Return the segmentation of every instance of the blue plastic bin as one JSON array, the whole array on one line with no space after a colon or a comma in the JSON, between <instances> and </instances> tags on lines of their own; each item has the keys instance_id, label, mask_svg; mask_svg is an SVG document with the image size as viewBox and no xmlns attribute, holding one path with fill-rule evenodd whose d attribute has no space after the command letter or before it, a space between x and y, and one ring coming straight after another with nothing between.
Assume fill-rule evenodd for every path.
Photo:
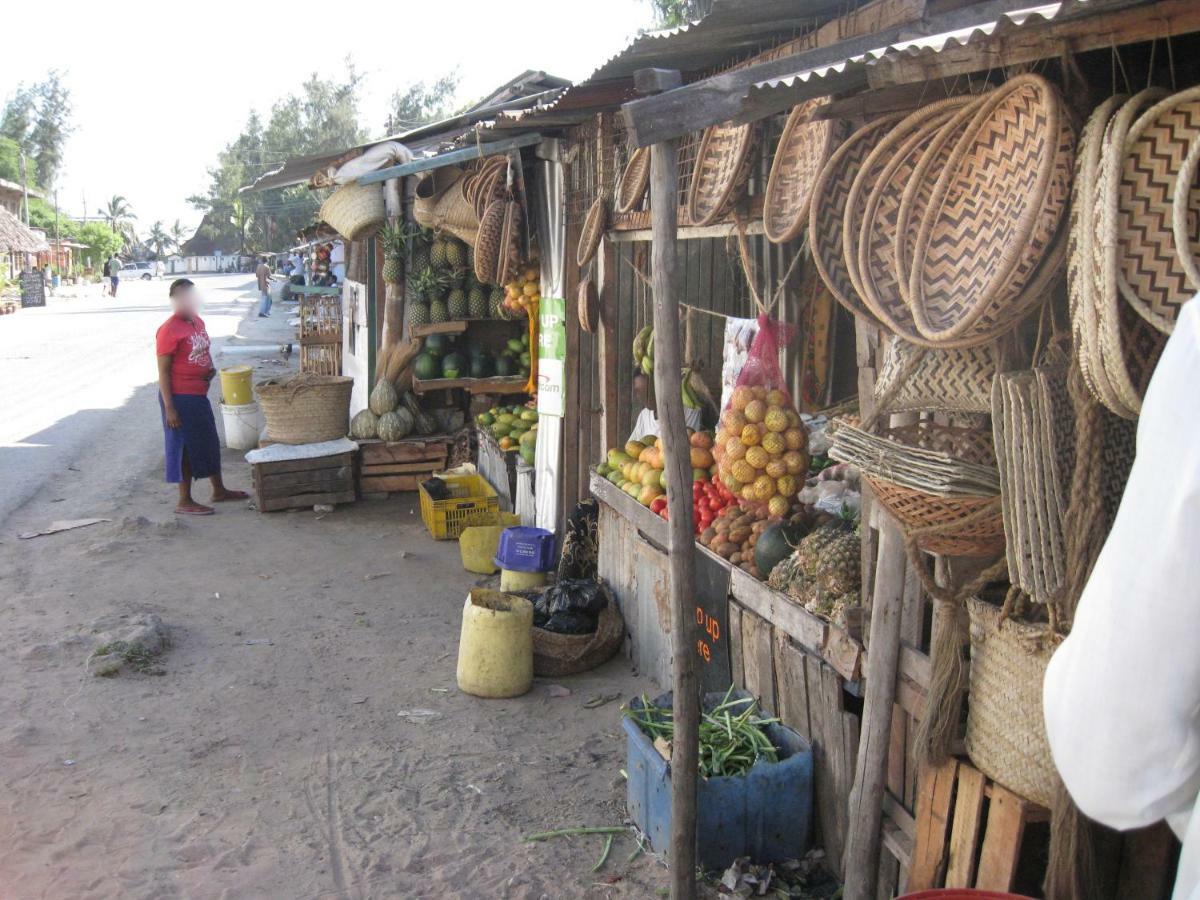
<instances>
[{"instance_id":1,"label":"blue plastic bin","mask_svg":"<svg viewBox=\"0 0 1200 900\"><path fill-rule=\"evenodd\" d=\"M777 764L761 760L742 776L703 778L698 779L697 850L699 863L707 870L723 870L739 857L748 856L758 864L802 858L809 845L813 796L813 761L811 745L794 730L774 723L765 729L780 754ZM622 719L627 738L627 807L634 822L646 835L655 851L669 853L671 825L671 791L669 766L646 735L630 718ZM712 709L726 698L721 692L704 696L704 709ZM671 706L670 692L650 702L663 709ZM752 696L743 691L736 691L730 696L741 699ZM642 708L641 698L634 698L629 707Z\"/></svg>"},{"instance_id":2,"label":"blue plastic bin","mask_svg":"<svg viewBox=\"0 0 1200 900\"><path fill-rule=\"evenodd\" d=\"M521 572L546 572L555 568L556 546L555 536L551 531L533 527L513 526L504 530L501 534L497 552L494 562L499 568Z\"/></svg>"}]
</instances>

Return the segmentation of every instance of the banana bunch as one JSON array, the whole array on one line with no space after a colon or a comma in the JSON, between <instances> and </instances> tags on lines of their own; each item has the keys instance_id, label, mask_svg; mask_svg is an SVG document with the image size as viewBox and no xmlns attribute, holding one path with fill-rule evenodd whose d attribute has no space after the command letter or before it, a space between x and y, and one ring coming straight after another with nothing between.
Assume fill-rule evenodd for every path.
<instances>
[{"instance_id":1,"label":"banana bunch","mask_svg":"<svg viewBox=\"0 0 1200 900\"><path fill-rule=\"evenodd\" d=\"M642 373L648 375L652 374L654 362L654 328L650 325L646 325L635 336L632 346L632 353L635 367L639 368Z\"/></svg>"},{"instance_id":2,"label":"banana bunch","mask_svg":"<svg viewBox=\"0 0 1200 900\"><path fill-rule=\"evenodd\" d=\"M701 408L702 404L691 384L692 378L698 378L690 367L686 367L682 370L681 385L682 402L685 408L693 409L697 409Z\"/></svg>"}]
</instances>

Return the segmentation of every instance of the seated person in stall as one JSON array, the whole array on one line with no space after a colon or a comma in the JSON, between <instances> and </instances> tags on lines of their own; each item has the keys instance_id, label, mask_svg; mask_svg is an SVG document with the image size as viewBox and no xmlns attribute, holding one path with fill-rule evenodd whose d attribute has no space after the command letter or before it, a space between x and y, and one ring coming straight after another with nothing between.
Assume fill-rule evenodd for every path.
<instances>
[{"instance_id":1,"label":"seated person in stall","mask_svg":"<svg viewBox=\"0 0 1200 900\"><path fill-rule=\"evenodd\" d=\"M632 386L635 408L641 407L628 440L639 440L648 435L660 436L659 426L655 411L656 407L653 392L653 379L638 370L634 373ZM702 409L685 407L685 423L688 428L697 431L702 429Z\"/></svg>"},{"instance_id":2,"label":"seated person in stall","mask_svg":"<svg viewBox=\"0 0 1200 900\"><path fill-rule=\"evenodd\" d=\"M165 441L165 481L178 484L179 497L175 512L182 515L211 515L216 510L193 500L190 484L194 478L210 478L213 503L249 499L244 491L228 489L222 481L219 438L211 405L207 395L210 382L216 373L210 354L210 340L199 314L200 300L193 283L187 279L176 279L168 290L174 314L158 328L156 339L159 382L159 403Z\"/></svg>"}]
</instances>

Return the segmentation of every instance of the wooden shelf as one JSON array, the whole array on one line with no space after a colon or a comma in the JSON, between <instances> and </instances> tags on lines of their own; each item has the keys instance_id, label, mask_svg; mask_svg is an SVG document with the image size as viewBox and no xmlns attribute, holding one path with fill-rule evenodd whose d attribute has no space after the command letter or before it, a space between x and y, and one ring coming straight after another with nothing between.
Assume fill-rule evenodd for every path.
<instances>
[{"instance_id":1,"label":"wooden shelf","mask_svg":"<svg viewBox=\"0 0 1200 900\"><path fill-rule=\"evenodd\" d=\"M429 379L423 380L413 378L413 389L415 393L422 394L430 391L459 388L474 394L522 394L527 393L525 388L528 380L526 376L514 376L510 377L484 378Z\"/></svg>"},{"instance_id":2,"label":"wooden shelf","mask_svg":"<svg viewBox=\"0 0 1200 900\"><path fill-rule=\"evenodd\" d=\"M523 319L504 320L500 319L469 319L449 321L441 323L410 326L410 335L415 338L436 334L461 334L466 332L468 326L473 323L506 324L515 323L526 324L527 320Z\"/></svg>"}]
</instances>

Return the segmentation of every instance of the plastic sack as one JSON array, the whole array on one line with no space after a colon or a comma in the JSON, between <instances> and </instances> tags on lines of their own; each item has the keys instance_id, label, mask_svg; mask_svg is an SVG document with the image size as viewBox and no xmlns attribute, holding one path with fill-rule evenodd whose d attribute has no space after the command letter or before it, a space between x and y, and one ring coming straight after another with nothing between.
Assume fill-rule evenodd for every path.
<instances>
[{"instance_id":1,"label":"plastic sack","mask_svg":"<svg viewBox=\"0 0 1200 900\"><path fill-rule=\"evenodd\" d=\"M560 634L590 634L596 630L598 616L608 604L608 597L600 582L588 579L568 579L554 584L543 591L534 602L534 622L537 627Z\"/></svg>"},{"instance_id":2,"label":"plastic sack","mask_svg":"<svg viewBox=\"0 0 1200 900\"><path fill-rule=\"evenodd\" d=\"M809 468L808 435L801 418L794 406L779 364L779 351L794 336L794 329L763 314L758 317L758 330L736 384L721 415L714 450L720 479L744 508L765 509L771 517L788 515Z\"/></svg>"}]
</instances>

